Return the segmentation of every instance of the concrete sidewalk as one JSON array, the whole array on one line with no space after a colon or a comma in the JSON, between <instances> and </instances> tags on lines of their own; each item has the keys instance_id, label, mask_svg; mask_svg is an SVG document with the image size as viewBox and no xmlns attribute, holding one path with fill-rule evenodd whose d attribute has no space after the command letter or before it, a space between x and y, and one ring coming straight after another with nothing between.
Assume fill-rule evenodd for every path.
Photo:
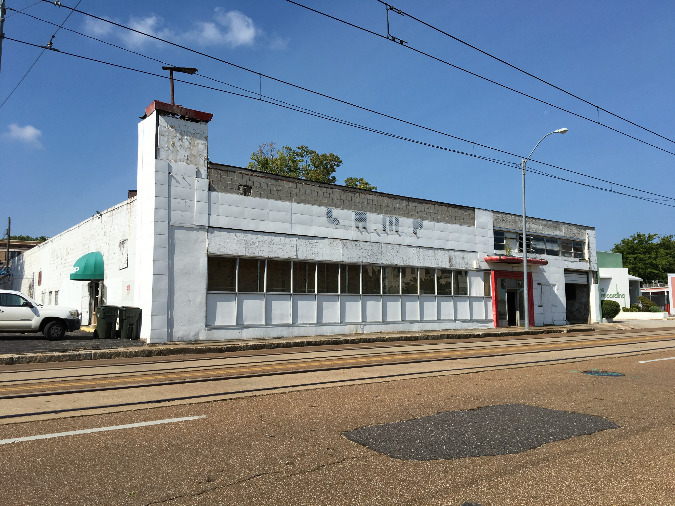
<instances>
[{"instance_id":1,"label":"concrete sidewalk","mask_svg":"<svg viewBox=\"0 0 675 506\"><path fill-rule=\"evenodd\" d=\"M91 360L123 358L222 353L269 349L332 345L347 345L367 343L490 338L505 338L576 332L606 332L646 328L675 328L675 319L655 321L634 321L581 325L538 327L527 330L516 328L469 329L422 332L372 333L302 337L235 340L221 341L201 341L147 344L142 341L132 341L116 339L101 340L93 338L92 329L85 328L77 333L67 334L69 338L59 341L50 341L34 338L30 335L0 335L0 365Z\"/></svg>"}]
</instances>

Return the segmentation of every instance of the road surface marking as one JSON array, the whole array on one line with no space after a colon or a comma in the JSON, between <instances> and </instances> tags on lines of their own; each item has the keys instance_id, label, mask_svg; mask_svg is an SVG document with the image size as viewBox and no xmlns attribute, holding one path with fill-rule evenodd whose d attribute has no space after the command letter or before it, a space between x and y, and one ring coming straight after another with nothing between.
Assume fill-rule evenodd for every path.
<instances>
[{"instance_id":1,"label":"road surface marking","mask_svg":"<svg viewBox=\"0 0 675 506\"><path fill-rule=\"evenodd\" d=\"M641 361L639 361L637 362L642 364L645 363L658 361L671 360L675 359L675 357L667 357L669 358L664 358L649 360Z\"/></svg>"},{"instance_id":2,"label":"road surface marking","mask_svg":"<svg viewBox=\"0 0 675 506\"><path fill-rule=\"evenodd\" d=\"M113 426L95 428L48 434L15 438L0 440L0 445L4 444L53 438L75 435L126 429L163 424L174 423L199 419L207 417L205 415L188 417L167 419L145 422Z\"/></svg>"}]
</instances>

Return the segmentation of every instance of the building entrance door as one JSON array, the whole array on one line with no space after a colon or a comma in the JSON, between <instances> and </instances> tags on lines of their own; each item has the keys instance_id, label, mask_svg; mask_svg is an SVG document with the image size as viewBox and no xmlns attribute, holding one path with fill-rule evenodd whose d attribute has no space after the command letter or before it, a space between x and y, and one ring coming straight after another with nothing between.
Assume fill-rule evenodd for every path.
<instances>
[{"instance_id":1,"label":"building entrance door","mask_svg":"<svg viewBox=\"0 0 675 506\"><path fill-rule=\"evenodd\" d=\"M97 325L96 310L100 301L100 281L91 281L88 286L89 290L89 325Z\"/></svg>"},{"instance_id":2,"label":"building entrance door","mask_svg":"<svg viewBox=\"0 0 675 506\"><path fill-rule=\"evenodd\" d=\"M522 280L510 278L502 278L499 282L498 309L499 326L524 326L524 310L523 301L524 297Z\"/></svg>"}]
</instances>

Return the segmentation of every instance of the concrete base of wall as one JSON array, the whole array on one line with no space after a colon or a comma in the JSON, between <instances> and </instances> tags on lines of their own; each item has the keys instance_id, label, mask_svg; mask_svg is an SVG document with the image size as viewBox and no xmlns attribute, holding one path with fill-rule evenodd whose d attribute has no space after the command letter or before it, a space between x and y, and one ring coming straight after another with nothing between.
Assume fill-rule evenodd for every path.
<instances>
[{"instance_id":1,"label":"concrete base of wall","mask_svg":"<svg viewBox=\"0 0 675 506\"><path fill-rule=\"evenodd\" d=\"M614 319L615 322L620 321L650 320L657 320L666 319L669 313L663 312L652 313L650 312L620 312Z\"/></svg>"},{"instance_id":2,"label":"concrete base of wall","mask_svg":"<svg viewBox=\"0 0 675 506\"><path fill-rule=\"evenodd\" d=\"M284 337L304 337L322 335L354 334L384 332L409 332L466 329L494 328L493 321L485 321L421 322L417 323L405 322L398 324L391 323L318 325L261 326L213 327L207 328L202 339L209 340L250 339Z\"/></svg>"}]
</instances>

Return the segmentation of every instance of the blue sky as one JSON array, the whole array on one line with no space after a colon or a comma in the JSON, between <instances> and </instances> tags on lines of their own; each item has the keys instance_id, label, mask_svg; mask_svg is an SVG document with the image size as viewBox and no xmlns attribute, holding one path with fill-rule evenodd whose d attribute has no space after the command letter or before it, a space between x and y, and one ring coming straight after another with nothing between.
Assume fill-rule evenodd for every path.
<instances>
[{"instance_id":1,"label":"blue sky","mask_svg":"<svg viewBox=\"0 0 675 506\"><path fill-rule=\"evenodd\" d=\"M675 2L667 2L430 1L397 0L390 3L410 16L389 12L390 34L407 42L405 46L332 20L283 0L175 2L81 0L78 9L160 37L247 69L251 72L135 34L75 12L52 40L55 51L46 51L8 99L7 98L42 50L9 39L41 45L48 43L57 28L11 9L60 25L70 11L45 2L8 0L0 75L0 131L0 223L12 216L12 234L52 236L119 202L136 186L137 122L152 100L170 101L168 80L67 56L66 52L162 75L161 63L64 30L74 30L172 65L196 67L200 71L185 80L246 95L243 89L399 137L385 136L228 93L176 83L176 103L215 114L210 126L210 160L244 167L259 144L302 145L341 156L338 181L350 176L363 177L385 192L515 213L521 213L521 182L519 169L456 153L451 150L518 164L521 159L482 146L526 157L542 135L565 126L568 134L550 136L538 147L532 159L614 183L604 183L533 162L527 166L560 177L667 203L669 207L530 173L527 180L527 215L596 227L600 251L637 232L672 234L675 186L672 169L675 155L673 72ZM376 0L300 0L305 5L386 36L386 7ZM523 74L420 23L413 16L586 100L590 105ZM298 86L441 132L435 133L367 112L302 90ZM411 47L520 92L513 92L416 52ZM623 121L600 109L616 114L667 139ZM74 8L78 0L61 2Z\"/></svg>"}]
</instances>

